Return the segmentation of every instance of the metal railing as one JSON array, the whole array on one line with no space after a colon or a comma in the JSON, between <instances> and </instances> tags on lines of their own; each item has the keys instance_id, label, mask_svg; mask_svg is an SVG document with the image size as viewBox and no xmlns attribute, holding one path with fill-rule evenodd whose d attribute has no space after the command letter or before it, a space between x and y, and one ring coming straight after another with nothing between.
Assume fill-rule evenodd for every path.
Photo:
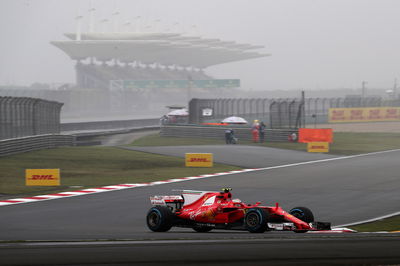
<instances>
[{"instance_id":1,"label":"metal railing","mask_svg":"<svg viewBox=\"0 0 400 266\"><path fill-rule=\"evenodd\" d=\"M174 125L165 125L160 128L160 135L167 137L175 137L198 138L207 138L218 139L225 140L225 131L228 127L215 127L188 125L172 126ZM292 133L296 133L298 136L298 130L294 129L265 129L265 142L273 142L288 141L289 137ZM240 140L252 141L251 128L247 127L229 127L229 129L234 129L234 135Z\"/></svg>"},{"instance_id":2,"label":"metal railing","mask_svg":"<svg viewBox=\"0 0 400 266\"><path fill-rule=\"evenodd\" d=\"M53 135L49 134L47 135L41 135L25 137L17 138L12 139L0 140L0 156L12 155L15 154L32 151L52 148L64 146L74 146L74 137L70 135Z\"/></svg>"},{"instance_id":3,"label":"metal railing","mask_svg":"<svg viewBox=\"0 0 400 266\"><path fill-rule=\"evenodd\" d=\"M139 128L154 127L160 124L160 118L154 118L152 119L137 119L125 120L105 121L87 122L65 123L61 123L61 132L76 131L100 130L111 130L122 129Z\"/></svg>"}]
</instances>

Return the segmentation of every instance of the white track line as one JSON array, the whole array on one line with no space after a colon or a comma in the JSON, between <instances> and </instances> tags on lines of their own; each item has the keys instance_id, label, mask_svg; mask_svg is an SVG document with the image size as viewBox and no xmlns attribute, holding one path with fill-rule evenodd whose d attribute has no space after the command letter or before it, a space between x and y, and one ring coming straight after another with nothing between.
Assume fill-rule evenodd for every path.
<instances>
[{"instance_id":1,"label":"white track line","mask_svg":"<svg viewBox=\"0 0 400 266\"><path fill-rule=\"evenodd\" d=\"M394 149L392 150L382 151L369 153L354 155L338 157L331 158L312 161L303 162L290 164L276 166L261 168L255 169L252 171L261 170L268 170L296 166L309 164L313 164L317 163L333 161L340 160L349 159L353 158L362 157L379 154L388 153L393 152L400 151L400 149Z\"/></svg>"},{"instance_id":2,"label":"white track line","mask_svg":"<svg viewBox=\"0 0 400 266\"><path fill-rule=\"evenodd\" d=\"M340 225L334 226L334 228L341 227L351 226L356 225L368 223L373 222L384 219L399 215L400 215L400 212L396 212L394 213L393 213L386 215L370 219L356 222Z\"/></svg>"}]
</instances>

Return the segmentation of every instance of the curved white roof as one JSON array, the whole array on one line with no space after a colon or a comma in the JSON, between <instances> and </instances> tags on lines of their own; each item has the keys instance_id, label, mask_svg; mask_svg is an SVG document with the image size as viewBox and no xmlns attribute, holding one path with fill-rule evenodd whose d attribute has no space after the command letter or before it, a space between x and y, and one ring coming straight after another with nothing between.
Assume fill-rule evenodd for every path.
<instances>
[{"instance_id":1,"label":"curved white roof","mask_svg":"<svg viewBox=\"0 0 400 266\"><path fill-rule=\"evenodd\" d=\"M181 36L177 33L150 33L152 32L144 33L122 32L111 33L107 32L100 32L96 33L81 33L81 40L154 40L167 39ZM76 40L76 33L64 33L65 36L72 40Z\"/></svg>"},{"instance_id":2,"label":"curved white roof","mask_svg":"<svg viewBox=\"0 0 400 266\"><path fill-rule=\"evenodd\" d=\"M205 68L209 66L230 62L268 56L270 55L247 50L263 48L263 46L255 46L248 44L241 44L231 41L222 41L218 39L206 39L194 36L185 36L175 33L82 33L80 41L75 41L75 33L67 33L66 36L72 40L65 41L55 41L51 43L62 50L74 60L82 60L88 58L95 58L100 61L108 61L114 59L124 62L140 62L146 64L158 63L164 65L193 66L199 68Z\"/></svg>"}]
</instances>

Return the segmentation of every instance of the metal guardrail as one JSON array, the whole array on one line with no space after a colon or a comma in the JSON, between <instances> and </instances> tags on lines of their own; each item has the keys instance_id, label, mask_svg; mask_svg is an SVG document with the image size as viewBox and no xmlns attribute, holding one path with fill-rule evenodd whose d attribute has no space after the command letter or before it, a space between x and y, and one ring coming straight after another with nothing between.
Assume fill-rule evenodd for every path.
<instances>
[{"instance_id":1,"label":"metal guardrail","mask_svg":"<svg viewBox=\"0 0 400 266\"><path fill-rule=\"evenodd\" d=\"M132 128L158 126L160 122L160 118L156 118L152 119L139 119L127 120L105 121L88 122L66 123L61 123L61 132L75 131L96 130L102 130L106 131L112 129L112 130Z\"/></svg>"},{"instance_id":2,"label":"metal guardrail","mask_svg":"<svg viewBox=\"0 0 400 266\"><path fill-rule=\"evenodd\" d=\"M37 150L65 146L82 145L86 137L89 138L96 136L127 133L137 131L153 129L159 128L159 119L137 119L135 120L105 121L95 122L69 123L61 124L61 128L65 131L63 135L47 134L49 135L39 135L16 138L12 138L0 140L0 156L4 156Z\"/></svg>"},{"instance_id":3,"label":"metal guardrail","mask_svg":"<svg viewBox=\"0 0 400 266\"><path fill-rule=\"evenodd\" d=\"M225 127L217 127L183 126L179 126L165 125L160 128L160 136L175 137L198 138L209 138L225 140L225 130L229 128ZM294 129L265 129L265 142L273 142L288 141L289 137L292 133L298 134L298 130ZM242 127L238 128L232 127L228 127L234 130L234 134L239 140L245 140L252 141L251 129L247 127Z\"/></svg>"},{"instance_id":4,"label":"metal guardrail","mask_svg":"<svg viewBox=\"0 0 400 266\"><path fill-rule=\"evenodd\" d=\"M40 135L18 138L0 140L0 156L4 156L26 152L44 149L54 148L62 146L71 146L76 145L78 138L85 138L85 132L84 135L79 135L75 136L71 135L55 135L57 134ZM199 126L181 125L177 126L171 125L161 126L160 135L163 136L184 137L201 138L211 138L224 140L226 127L213 127ZM277 142L278 141L287 141L290 134L294 132L297 133L297 130L289 129L265 129L265 141ZM240 140L252 140L251 129L247 127L233 128L236 137ZM122 130L120 133L126 133L129 131L150 129L159 128L150 126L148 127ZM89 136L107 134L107 131L99 132L87 133ZM116 134L115 130L110 132L109 134Z\"/></svg>"},{"instance_id":5,"label":"metal guardrail","mask_svg":"<svg viewBox=\"0 0 400 266\"><path fill-rule=\"evenodd\" d=\"M0 140L0 156L4 156L37 150L53 148L63 146L74 146L74 137L70 135L55 135L49 134L47 135L39 135L12 139Z\"/></svg>"},{"instance_id":6,"label":"metal guardrail","mask_svg":"<svg viewBox=\"0 0 400 266\"><path fill-rule=\"evenodd\" d=\"M110 135L119 134L124 134L139 131L159 129L159 124L160 120L157 118L152 119L143 119L125 120L109 121L87 122L65 123L60 125L64 134L69 134L75 136L75 145L79 146L84 145L98 145L102 143L98 141L93 142L92 139L93 137Z\"/></svg>"}]
</instances>

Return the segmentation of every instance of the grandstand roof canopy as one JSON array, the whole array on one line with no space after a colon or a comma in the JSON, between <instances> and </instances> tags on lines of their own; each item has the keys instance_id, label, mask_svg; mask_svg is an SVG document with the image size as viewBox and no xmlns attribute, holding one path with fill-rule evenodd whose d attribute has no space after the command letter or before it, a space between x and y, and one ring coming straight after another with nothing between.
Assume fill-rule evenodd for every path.
<instances>
[{"instance_id":1,"label":"grandstand roof canopy","mask_svg":"<svg viewBox=\"0 0 400 266\"><path fill-rule=\"evenodd\" d=\"M186 67L192 66L199 68L205 68L214 65L236 61L269 56L269 54L261 53L249 50L264 48L263 46L256 46L248 44L240 44L233 41L222 41L218 39L208 39L195 36L186 36L176 33L117 33L81 33L80 40L76 40L76 33L70 33L64 34L71 40L65 41L55 41L51 43L59 48L75 60L83 60L89 58L94 58L100 61L107 61L115 59L124 63L139 62L145 64L149 64L158 63L162 65L176 65Z\"/></svg>"}]
</instances>

